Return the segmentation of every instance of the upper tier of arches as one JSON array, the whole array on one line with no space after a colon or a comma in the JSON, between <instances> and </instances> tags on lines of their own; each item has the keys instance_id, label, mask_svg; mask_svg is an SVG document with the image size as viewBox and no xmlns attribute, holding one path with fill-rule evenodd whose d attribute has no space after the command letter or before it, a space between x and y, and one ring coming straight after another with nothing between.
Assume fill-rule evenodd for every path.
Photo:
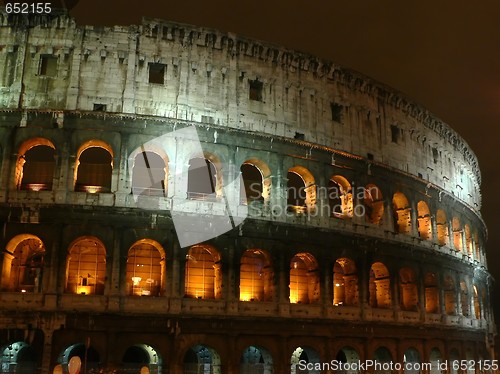
<instances>
[{"instance_id":1,"label":"upper tier of arches","mask_svg":"<svg viewBox=\"0 0 500 374\"><path fill-rule=\"evenodd\" d=\"M6 73L0 77L0 85L6 92L0 99L0 109L12 110L21 107L28 110L87 111L154 116L221 126L304 141L357 155L421 177L445 189L452 191L474 207L480 208L480 173L476 157L466 143L454 130L423 108L415 104L398 92L357 73L318 58L265 43L209 29L154 20L146 20L139 26L108 28L85 26L85 32L69 18L61 15L52 24L31 33L6 23L0 30L0 37L6 47L0 51L0 66L6 66ZM26 45L19 49L19 38L25 33ZM65 35L63 40L53 35Z\"/></svg>"}]
</instances>

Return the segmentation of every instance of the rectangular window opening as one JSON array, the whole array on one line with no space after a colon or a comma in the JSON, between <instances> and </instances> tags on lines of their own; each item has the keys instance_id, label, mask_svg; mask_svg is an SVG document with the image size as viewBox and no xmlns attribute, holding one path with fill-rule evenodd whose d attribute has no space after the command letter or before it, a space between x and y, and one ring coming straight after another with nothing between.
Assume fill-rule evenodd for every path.
<instances>
[{"instance_id":1,"label":"rectangular window opening","mask_svg":"<svg viewBox=\"0 0 500 374\"><path fill-rule=\"evenodd\" d=\"M342 120L343 105L341 105L337 103L332 102L330 105L331 106L331 110L332 120L341 124Z\"/></svg>"},{"instance_id":2,"label":"rectangular window opening","mask_svg":"<svg viewBox=\"0 0 500 374\"><path fill-rule=\"evenodd\" d=\"M251 100L258 101L262 101L262 99L263 83L257 79L255 80L249 80L249 86L250 84L249 93L249 99Z\"/></svg>"},{"instance_id":3,"label":"rectangular window opening","mask_svg":"<svg viewBox=\"0 0 500 374\"><path fill-rule=\"evenodd\" d=\"M391 125L391 141L394 143L398 143L400 132L399 128L397 126L393 125Z\"/></svg>"},{"instance_id":4,"label":"rectangular window opening","mask_svg":"<svg viewBox=\"0 0 500 374\"><path fill-rule=\"evenodd\" d=\"M93 106L93 111L101 112L105 112L107 107L106 104L94 103Z\"/></svg>"},{"instance_id":5,"label":"rectangular window opening","mask_svg":"<svg viewBox=\"0 0 500 374\"><path fill-rule=\"evenodd\" d=\"M41 55L40 58L40 66L39 75L42 76L55 77L57 72L57 57L52 55Z\"/></svg>"},{"instance_id":6,"label":"rectangular window opening","mask_svg":"<svg viewBox=\"0 0 500 374\"><path fill-rule=\"evenodd\" d=\"M157 63L149 63L149 83L158 84L164 84L165 82L165 76L166 66L165 64Z\"/></svg>"}]
</instances>

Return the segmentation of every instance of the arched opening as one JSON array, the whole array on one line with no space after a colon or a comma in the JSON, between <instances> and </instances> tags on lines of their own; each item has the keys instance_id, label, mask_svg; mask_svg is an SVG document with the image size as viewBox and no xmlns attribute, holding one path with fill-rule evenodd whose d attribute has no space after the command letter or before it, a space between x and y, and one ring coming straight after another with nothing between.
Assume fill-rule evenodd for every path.
<instances>
[{"instance_id":1,"label":"arched opening","mask_svg":"<svg viewBox=\"0 0 500 374\"><path fill-rule=\"evenodd\" d=\"M109 146L102 142L98 141L91 141L80 148L75 169L75 191L92 193L111 192L111 184L113 164L113 155Z\"/></svg>"},{"instance_id":2,"label":"arched opening","mask_svg":"<svg viewBox=\"0 0 500 374\"><path fill-rule=\"evenodd\" d=\"M183 363L184 363L183 373L186 374L221 374L221 362L219 354L213 349L209 347L202 345L197 345L190 348L185 354Z\"/></svg>"},{"instance_id":3,"label":"arched opening","mask_svg":"<svg viewBox=\"0 0 500 374\"><path fill-rule=\"evenodd\" d=\"M52 190L55 167L55 158L56 156L54 143L44 138L35 138L23 142L19 148L17 162L16 161L15 183L17 189L35 191Z\"/></svg>"},{"instance_id":4,"label":"arched opening","mask_svg":"<svg viewBox=\"0 0 500 374\"><path fill-rule=\"evenodd\" d=\"M339 306L343 305L350 306L356 306L359 304L358 281L357 269L353 260L346 258L340 258L336 260L333 269L333 306Z\"/></svg>"},{"instance_id":5,"label":"arched opening","mask_svg":"<svg viewBox=\"0 0 500 374\"><path fill-rule=\"evenodd\" d=\"M432 240L432 227L431 216L429 208L427 204L423 201L419 201L417 205L418 215L418 221L417 219L419 237L426 240Z\"/></svg>"},{"instance_id":6,"label":"arched opening","mask_svg":"<svg viewBox=\"0 0 500 374\"><path fill-rule=\"evenodd\" d=\"M460 356L457 350L453 348L450 352L449 359L449 363L448 367L450 367L450 373L453 374L458 374L463 372L458 369L459 367L460 369Z\"/></svg>"},{"instance_id":7,"label":"arched opening","mask_svg":"<svg viewBox=\"0 0 500 374\"><path fill-rule=\"evenodd\" d=\"M78 239L70 246L66 269L66 292L82 295L104 295L104 285L106 277L106 250L102 242L98 239L94 237L83 237Z\"/></svg>"},{"instance_id":8,"label":"arched opening","mask_svg":"<svg viewBox=\"0 0 500 374\"><path fill-rule=\"evenodd\" d=\"M261 347L253 346L249 346L244 350L240 360L240 374L273 374L273 362L271 354L265 349Z\"/></svg>"},{"instance_id":9,"label":"arched opening","mask_svg":"<svg viewBox=\"0 0 500 374\"><path fill-rule=\"evenodd\" d=\"M424 277L425 297L425 303L426 313L439 313L439 296L438 283L437 279L436 274L431 272L427 272Z\"/></svg>"},{"instance_id":10,"label":"arched opening","mask_svg":"<svg viewBox=\"0 0 500 374\"><path fill-rule=\"evenodd\" d=\"M418 299L418 290L415 272L411 269L406 267L400 269L399 274L400 281L401 305L402 310L411 311L417 311L419 302Z\"/></svg>"},{"instance_id":11,"label":"arched opening","mask_svg":"<svg viewBox=\"0 0 500 374\"><path fill-rule=\"evenodd\" d=\"M457 217L454 217L452 221L453 238L454 244L454 248L459 252L461 252L463 247L462 240L462 230L461 226L460 221Z\"/></svg>"},{"instance_id":12,"label":"arched opening","mask_svg":"<svg viewBox=\"0 0 500 374\"><path fill-rule=\"evenodd\" d=\"M241 166L240 170L243 182L240 186L240 199L242 204L248 204L254 202L259 202L263 203L264 201L268 200L271 186L270 171L266 164L259 160L255 159L245 161Z\"/></svg>"},{"instance_id":13,"label":"arched opening","mask_svg":"<svg viewBox=\"0 0 500 374\"><path fill-rule=\"evenodd\" d=\"M380 190L376 185L372 184L368 184L364 189L363 197L363 201L365 210L365 215L366 221L372 224L379 225L381 222L384 212L384 205L383 198L382 194Z\"/></svg>"},{"instance_id":14,"label":"arched opening","mask_svg":"<svg viewBox=\"0 0 500 374\"><path fill-rule=\"evenodd\" d=\"M6 344L0 348L0 373L25 373L27 374L36 373L40 359L39 355L34 348L27 344L26 342L19 341L14 343Z\"/></svg>"},{"instance_id":15,"label":"arched opening","mask_svg":"<svg viewBox=\"0 0 500 374\"><path fill-rule=\"evenodd\" d=\"M240 267L240 301L272 301L273 295L273 273L270 258L268 253L259 249L250 249L245 251L241 258Z\"/></svg>"},{"instance_id":16,"label":"arched opening","mask_svg":"<svg viewBox=\"0 0 500 374\"><path fill-rule=\"evenodd\" d=\"M404 194L400 192L396 192L393 197L392 204L393 202L394 225L395 231L396 233L411 234L411 209L408 200Z\"/></svg>"},{"instance_id":17,"label":"arched opening","mask_svg":"<svg viewBox=\"0 0 500 374\"><path fill-rule=\"evenodd\" d=\"M389 350L385 347L379 347L374 353L375 369L373 374L391 374L390 365L392 361L392 356Z\"/></svg>"},{"instance_id":18,"label":"arched opening","mask_svg":"<svg viewBox=\"0 0 500 374\"><path fill-rule=\"evenodd\" d=\"M460 298L462 315L468 317L470 316L470 300L469 295L468 288L465 282L466 281L461 281L460 284Z\"/></svg>"},{"instance_id":19,"label":"arched opening","mask_svg":"<svg viewBox=\"0 0 500 374\"><path fill-rule=\"evenodd\" d=\"M449 240L449 235L448 224L446 214L443 210L439 209L438 209L436 213L437 238L438 244L441 246L447 245Z\"/></svg>"},{"instance_id":20,"label":"arched opening","mask_svg":"<svg viewBox=\"0 0 500 374\"><path fill-rule=\"evenodd\" d=\"M388 270L384 264L380 262L375 262L371 267L370 271L369 286L369 303L371 307L378 308L383 308L387 309L391 307L392 303L391 294L390 275Z\"/></svg>"},{"instance_id":21,"label":"arched opening","mask_svg":"<svg viewBox=\"0 0 500 374\"><path fill-rule=\"evenodd\" d=\"M222 276L221 273L220 254L213 247L206 245L196 245L190 248L186 257L185 278L185 296L200 299L217 299L221 297Z\"/></svg>"},{"instance_id":22,"label":"arched opening","mask_svg":"<svg viewBox=\"0 0 500 374\"><path fill-rule=\"evenodd\" d=\"M122 367L124 373L137 373L141 372L141 368L145 367L149 369L149 373L154 374L158 374L162 372L162 360L158 352L150 346L146 344L137 344L127 348L122 358Z\"/></svg>"},{"instance_id":23,"label":"arched opening","mask_svg":"<svg viewBox=\"0 0 500 374\"><path fill-rule=\"evenodd\" d=\"M319 374L321 371L316 368L317 365L320 365L321 361L320 357L317 351L310 347L304 346L306 347L297 347L293 352L291 356L291 374ZM301 369L301 367L305 364L313 364L313 370Z\"/></svg>"},{"instance_id":24,"label":"arched opening","mask_svg":"<svg viewBox=\"0 0 500 374\"><path fill-rule=\"evenodd\" d=\"M317 262L313 255L306 253L297 253L292 259L290 263L290 282L289 286L290 292L290 303L305 303L303 304L315 303L319 301L320 291L318 268Z\"/></svg>"},{"instance_id":25,"label":"arched opening","mask_svg":"<svg viewBox=\"0 0 500 374\"><path fill-rule=\"evenodd\" d=\"M473 239L474 237L475 254L476 258L475 259L480 262L481 260L481 248L477 232L474 232Z\"/></svg>"},{"instance_id":26,"label":"arched opening","mask_svg":"<svg viewBox=\"0 0 500 374\"><path fill-rule=\"evenodd\" d=\"M347 179L339 175L337 175L332 177L329 181L328 188L328 197L330 210L330 214L332 217L343 218L352 218L353 214L353 202L352 191L351 186Z\"/></svg>"},{"instance_id":27,"label":"arched opening","mask_svg":"<svg viewBox=\"0 0 500 374\"><path fill-rule=\"evenodd\" d=\"M148 239L142 239L133 244L128 253L127 262L126 277L127 287L129 295L144 296L158 296L162 294L162 290L165 270L165 253L161 245L156 241Z\"/></svg>"},{"instance_id":28,"label":"arched opening","mask_svg":"<svg viewBox=\"0 0 500 374\"><path fill-rule=\"evenodd\" d=\"M476 285L474 285L473 288L474 295L473 296L475 318L479 320L480 318L481 320L481 307L479 295Z\"/></svg>"},{"instance_id":29,"label":"arched opening","mask_svg":"<svg viewBox=\"0 0 500 374\"><path fill-rule=\"evenodd\" d=\"M31 148L23 155L19 156L18 163L23 163L22 168L22 177L19 189L24 190L37 191L52 190L55 166L55 149L53 146L45 145L36 145Z\"/></svg>"},{"instance_id":30,"label":"arched opening","mask_svg":"<svg viewBox=\"0 0 500 374\"><path fill-rule=\"evenodd\" d=\"M136 196L142 195L145 196L164 196L166 192L167 168L165 162L161 156L154 152L148 151L144 151L135 155L132 171L132 193Z\"/></svg>"},{"instance_id":31,"label":"arched opening","mask_svg":"<svg viewBox=\"0 0 500 374\"><path fill-rule=\"evenodd\" d=\"M456 300L455 284L453 280L450 276L446 276L444 280L444 293L445 311L447 315L457 315Z\"/></svg>"},{"instance_id":32,"label":"arched opening","mask_svg":"<svg viewBox=\"0 0 500 374\"><path fill-rule=\"evenodd\" d=\"M350 347L344 347L337 353L336 358L337 362L343 364L343 369L345 366L345 369L336 371L337 374L356 374L360 373L359 369L359 365L360 359L359 355L355 349Z\"/></svg>"},{"instance_id":33,"label":"arched opening","mask_svg":"<svg viewBox=\"0 0 500 374\"><path fill-rule=\"evenodd\" d=\"M206 158L195 157L189 160L188 177L188 185L187 198L195 200L202 200L215 201L217 198L217 193L219 189L217 169L212 161Z\"/></svg>"},{"instance_id":34,"label":"arched opening","mask_svg":"<svg viewBox=\"0 0 500 374\"><path fill-rule=\"evenodd\" d=\"M93 371L98 372L101 365L100 360L100 356L97 350L90 345L89 344L90 340L87 344L81 343L77 343L70 346L65 349L58 357L57 361L62 367L64 374L69 372L68 366L73 357L77 357L79 359L78 362L81 363L81 372L89 372Z\"/></svg>"},{"instance_id":35,"label":"arched opening","mask_svg":"<svg viewBox=\"0 0 500 374\"><path fill-rule=\"evenodd\" d=\"M2 280L2 288L9 291L16 292L40 292L42 288L42 279L44 266L45 248L44 243L36 236L29 234L21 234L11 239L6 247L6 251L3 255Z\"/></svg>"},{"instance_id":36,"label":"arched opening","mask_svg":"<svg viewBox=\"0 0 500 374\"><path fill-rule=\"evenodd\" d=\"M405 351L404 356L404 361L405 365L404 372L406 374L420 374L421 371L419 369L421 361L419 352L414 348L410 348Z\"/></svg>"},{"instance_id":37,"label":"arched opening","mask_svg":"<svg viewBox=\"0 0 500 374\"><path fill-rule=\"evenodd\" d=\"M429 374L442 374L440 365L444 362L443 357L439 349L437 348L432 348L432 349L429 356L429 361L431 365Z\"/></svg>"},{"instance_id":38,"label":"arched opening","mask_svg":"<svg viewBox=\"0 0 500 374\"><path fill-rule=\"evenodd\" d=\"M288 169L287 180L287 210L292 212L301 213L312 210L316 202L316 187L314 178L310 172L305 168L301 166L296 166Z\"/></svg>"},{"instance_id":39,"label":"arched opening","mask_svg":"<svg viewBox=\"0 0 500 374\"><path fill-rule=\"evenodd\" d=\"M464 225L465 238L465 242L466 246L467 254L472 257L473 255L473 243L472 236L470 228L471 227L467 224Z\"/></svg>"}]
</instances>

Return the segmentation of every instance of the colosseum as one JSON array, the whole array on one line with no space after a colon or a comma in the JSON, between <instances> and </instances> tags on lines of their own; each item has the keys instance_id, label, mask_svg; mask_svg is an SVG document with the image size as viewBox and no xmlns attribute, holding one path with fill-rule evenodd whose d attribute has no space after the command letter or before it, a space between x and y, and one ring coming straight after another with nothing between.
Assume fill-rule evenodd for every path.
<instances>
[{"instance_id":1,"label":"colosseum","mask_svg":"<svg viewBox=\"0 0 500 374\"><path fill-rule=\"evenodd\" d=\"M0 12L0 160L0 214L2 218L0 273L0 373L212 373L216 374L327 373L493 373L493 341L495 330L489 296L492 284L485 257L486 228L481 216L481 176L476 157L464 140L448 125L395 90L355 72L312 56L226 32L146 18L140 26L81 26L65 14L29 24Z\"/></svg>"}]
</instances>

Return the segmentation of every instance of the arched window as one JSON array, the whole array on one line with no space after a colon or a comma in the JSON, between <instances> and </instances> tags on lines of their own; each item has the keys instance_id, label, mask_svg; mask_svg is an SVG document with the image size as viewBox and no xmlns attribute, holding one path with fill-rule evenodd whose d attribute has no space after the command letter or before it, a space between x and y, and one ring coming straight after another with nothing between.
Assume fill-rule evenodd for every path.
<instances>
[{"instance_id":1,"label":"arched window","mask_svg":"<svg viewBox=\"0 0 500 374\"><path fill-rule=\"evenodd\" d=\"M473 239L474 237L475 254L476 258L475 259L480 262L481 260L481 246L479 242L479 238L477 232L474 232Z\"/></svg>"},{"instance_id":2,"label":"arched window","mask_svg":"<svg viewBox=\"0 0 500 374\"><path fill-rule=\"evenodd\" d=\"M292 212L303 213L309 210L310 211L314 208L316 201L316 188L314 178L310 172L305 168L301 166L296 166L288 169L287 180L287 210Z\"/></svg>"},{"instance_id":3,"label":"arched window","mask_svg":"<svg viewBox=\"0 0 500 374\"><path fill-rule=\"evenodd\" d=\"M136 242L129 250L127 260L126 280L128 287L128 292L130 295L143 296L159 296L162 292L165 267L165 254L163 249L158 242L148 239L144 239Z\"/></svg>"},{"instance_id":4,"label":"arched window","mask_svg":"<svg viewBox=\"0 0 500 374\"><path fill-rule=\"evenodd\" d=\"M36 373L40 355L36 351L33 347L22 341L19 341L7 344L0 347L0 358L1 366L0 373Z\"/></svg>"},{"instance_id":5,"label":"arched window","mask_svg":"<svg viewBox=\"0 0 500 374\"><path fill-rule=\"evenodd\" d=\"M431 216L429 208L427 204L423 201L419 201L417 205L418 215L418 221L417 219L419 237L426 240L432 240L432 227Z\"/></svg>"},{"instance_id":6,"label":"arched window","mask_svg":"<svg viewBox=\"0 0 500 374\"><path fill-rule=\"evenodd\" d=\"M102 242L98 239L94 237L83 237L78 239L70 246L69 253L67 260L67 268L66 272L67 276L66 288L67 292L84 295L93 295L91 294L102 295L104 292L104 285L106 277L106 250Z\"/></svg>"},{"instance_id":7,"label":"arched window","mask_svg":"<svg viewBox=\"0 0 500 374\"><path fill-rule=\"evenodd\" d=\"M188 189L187 196L189 199L200 200L208 200L213 201L217 199L217 192L219 188L217 171L213 162L205 158L193 158L189 161L188 176Z\"/></svg>"},{"instance_id":8,"label":"arched window","mask_svg":"<svg viewBox=\"0 0 500 374\"><path fill-rule=\"evenodd\" d=\"M203 345L197 345L190 348L186 353L184 357L183 363L184 369L183 374L196 374L201 373L220 374L222 369L221 368L221 361L218 352L211 348Z\"/></svg>"},{"instance_id":9,"label":"arched window","mask_svg":"<svg viewBox=\"0 0 500 374\"><path fill-rule=\"evenodd\" d=\"M454 248L459 252L461 252L463 247L462 238L462 230L461 226L460 221L457 217L454 217L452 221L453 238L454 242Z\"/></svg>"},{"instance_id":10,"label":"arched window","mask_svg":"<svg viewBox=\"0 0 500 374\"><path fill-rule=\"evenodd\" d=\"M442 374L442 372L440 366L444 360L442 355L439 349L437 348L432 348L432 349L429 356L429 361L431 365L430 372L429 374Z\"/></svg>"},{"instance_id":11,"label":"arched window","mask_svg":"<svg viewBox=\"0 0 500 374\"><path fill-rule=\"evenodd\" d=\"M481 307L479 295L476 285L473 286L473 290L474 294L473 293L474 310L475 318L479 320L480 318L481 320Z\"/></svg>"},{"instance_id":12,"label":"arched window","mask_svg":"<svg viewBox=\"0 0 500 374\"><path fill-rule=\"evenodd\" d=\"M290 292L290 303L302 303L306 304L319 302L320 290L318 270L318 266L315 257L308 253L297 253L292 259L290 263L290 282L289 286Z\"/></svg>"},{"instance_id":13,"label":"arched window","mask_svg":"<svg viewBox=\"0 0 500 374\"><path fill-rule=\"evenodd\" d=\"M249 346L244 351L241 357L240 362L240 374L252 374L256 373L267 374L273 374L273 360L271 354L265 349L261 347Z\"/></svg>"},{"instance_id":14,"label":"arched window","mask_svg":"<svg viewBox=\"0 0 500 374\"><path fill-rule=\"evenodd\" d=\"M427 313L439 313L439 296L438 283L437 278L435 273L427 272L424 277L425 297L425 307Z\"/></svg>"},{"instance_id":15,"label":"arched window","mask_svg":"<svg viewBox=\"0 0 500 374\"><path fill-rule=\"evenodd\" d=\"M268 253L258 249L250 249L245 251L241 258L240 269L240 301L271 301L273 294L273 274Z\"/></svg>"},{"instance_id":16,"label":"arched window","mask_svg":"<svg viewBox=\"0 0 500 374\"><path fill-rule=\"evenodd\" d=\"M468 317L470 316L470 300L469 295L468 288L465 282L466 281L461 281L460 284L460 298L462 315Z\"/></svg>"},{"instance_id":17,"label":"arched window","mask_svg":"<svg viewBox=\"0 0 500 374\"><path fill-rule=\"evenodd\" d=\"M135 344L135 345L128 347L124 354L122 358L122 365L125 372L132 372L139 373L142 367L146 367L149 369L149 373L160 373L162 370L162 360L159 352L152 347L146 344Z\"/></svg>"},{"instance_id":18,"label":"arched window","mask_svg":"<svg viewBox=\"0 0 500 374\"><path fill-rule=\"evenodd\" d=\"M28 292L40 292L43 272L45 251L45 247L42 241L36 236L29 234L22 234L11 239L7 245L4 257L2 280L2 288L9 291Z\"/></svg>"},{"instance_id":19,"label":"arched window","mask_svg":"<svg viewBox=\"0 0 500 374\"><path fill-rule=\"evenodd\" d=\"M331 217L346 218L351 218L353 215L353 199L352 195L351 186L347 179L342 176L336 175L331 178L328 185L328 197Z\"/></svg>"},{"instance_id":20,"label":"arched window","mask_svg":"<svg viewBox=\"0 0 500 374\"><path fill-rule=\"evenodd\" d=\"M421 372L419 368L421 363L420 355L418 351L414 348L409 348L405 351L404 356L404 363L408 363L405 366L404 370L404 374L420 374Z\"/></svg>"},{"instance_id":21,"label":"arched window","mask_svg":"<svg viewBox=\"0 0 500 374\"><path fill-rule=\"evenodd\" d=\"M303 347L297 347L293 352L291 358L291 374L307 374L318 374L321 372L316 369L314 364L320 364L321 360L318 352L314 349L310 347L305 346ZM301 363L306 364L313 364L313 369L301 371L299 364Z\"/></svg>"},{"instance_id":22,"label":"arched window","mask_svg":"<svg viewBox=\"0 0 500 374\"><path fill-rule=\"evenodd\" d=\"M441 246L447 245L449 240L449 235L448 224L446 214L443 210L439 209L438 209L436 213L436 217L437 235L438 244Z\"/></svg>"},{"instance_id":23,"label":"arched window","mask_svg":"<svg viewBox=\"0 0 500 374\"><path fill-rule=\"evenodd\" d=\"M337 373L355 374L359 374L360 372L358 363L360 362L360 358L358 353L355 349L351 347L346 346L337 352L336 358L337 362L340 362L344 364L348 364L351 369L344 371L337 371Z\"/></svg>"},{"instance_id":24,"label":"arched window","mask_svg":"<svg viewBox=\"0 0 500 374\"><path fill-rule=\"evenodd\" d=\"M408 200L404 194L400 192L396 192L393 197L393 206L394 222L395 232L400 233L407 234L411 234L411 209Z\"/></svg>"},{"instance_id":25,"label":"arched window","mask_svg":"<svg viewBox=\"0 0 500 374\"><path fill-rule=\"evenodd\" d=\"M75 191L93 193L106 192L110 192L111 188L111 184L113 164L113 157L109 147L102 142L98 141L91 141L79 149L76 170L75 187Z\"/></svg>"},{"instance_id":26,"label":"arched window","mask_svg":"<svg viewBox=\"0 0 500 374\"><path fill-rule=\"evenodd\" d=\"M416 278L415 273L412 269L406 267L400 269L399 274L400 281L401 307L403 310L410 311L418 311L418 290L416 282Z\"/></svg>"},{"instance_id":27,"label":"arched window","mask_svg":"<svg viewBox=\"0 0 500 374\"><path fill-rule=\"evenodd\" d=\"M465 241L467 252L468 255L472 257L473 255L473 243L472 236L470 228L471 227L467 224L464 225L465 237Z\"/></svg>"},{"instance_id":28,"label":"arched window","mask_svg":"<svg viewBox=\"0 0 500 374\"><path fill-rule=\"evenodd\" d=\"M213 247L206 245L196 245L190 248L186 257L185 278L185 296L200 299L217 299L221 297L222 276L221 272L220 255Z\"/></svg>"},{"instance_id":29,"label":"arched window","mask_svg":"<svg viewBox=\"0 0 500 374\"><path fill-rule=\"evenodd\" d=\"M356 266L353 260L346 258L338 258L335 263L333 270L334 274L333 279L333 304L336 306L344 305L349 306L355 306L359 304L358 285L358 278Z\"/></svg>"},{"instance_id":30,"label":"arched window","mask_svg":"<svg viewBox=\"0 0 500 374\"><path fill-rule=\"evenodd\" d=\"M255 165L244 163L240 169L243 182L240 186L241 203L246 204L255 201L264 202L263 191L263 177L261 172Z\"/></svg>"},{"instance_id":31,"label":"arched window","mask_svg":"<svg viewBox=\"0 0 500 374\"><path fill-rule=\"evenodd\" d=\"M453 280L450 276L446 276L444 280L444 293L445 311L447 315L456 315L457 313L456 302L456 297L455 284Z\"/></svg>"},{"instance_id":32,"label":"arched window","mask_svg":"<svg viewBox=\"0 0 500 374\"><path fill-rule=\"evenodd\" d=\"M383 198L382 194L380 190L376 185L372 184L368 184L364 189L363 199L365 211L365 215L366 221L372 224L378 225L381 221L384 213L384 205Z\"/></svg>"},{"instance_id":33,"label":"arched window","mask_svg":"<svg viewBox=\"0 0 500 374\"><path fill-rule=\"evenodd\" d=\"M52 190L55 167L55 145L50 141L43 138L35 138L24 142L20 147L16 167L16 188L23 190L37 191L48 190Z\"/></svg>"},{"instance_id":34,"label":"arched window","mask_svg":"<svg viewBox=\"0 0 500 374\"><path fill-rule=\"evenodd\" d=\"M132 191L134 195L159 196L164 196L166 191L166 184L167 172L165 162L158 154L150 151L145 151L135 155L132 173Z\"/></svg>"},{"instance_id":35,"label":"arched window","mask_svg":"<svg viewBox=\"0 0 500 374\"><path fill-rule=\"evenodd\" d=\"M378 308L383 308L387 309L391 307L392 303L391 292L390 275L388 270L384 264L380 262L376 262L372 264L370 271L369 286L370 298L369 302L371 307Z\"/></svg>"},{"instance_id":36,"label":"arched window","mask_svg":"<svg viewBox=\"0 0 500 374\"><path fill-rule=\"evenodd\" d=\"M62 367L67 368L70 361L77 359L74 364L78 371L74 371L78 373L84 364L86 369L88 372L99 371L101 359L99 353L93 346L89 346L84 343L78 343L70 346L65 349L59 356L57 360L58 363L61 368L61 373L63 372Z\"/></svg>"},{"instance_id":37,"label":"arched window","mask_svg":"<svg viewBox=\"0 0 500 374\"><path fill-rule=\"evenodd\" d=\"M386 368L390 368L390 365L392 361L392 356L389 350L385 347L379 347L374 353L374 359L376 367L374 371L373 370L374 374L390 374L393 372L389 369L386 370ZM383 365L386 364L388 365Z\"/></svg>"}]
</instances>

